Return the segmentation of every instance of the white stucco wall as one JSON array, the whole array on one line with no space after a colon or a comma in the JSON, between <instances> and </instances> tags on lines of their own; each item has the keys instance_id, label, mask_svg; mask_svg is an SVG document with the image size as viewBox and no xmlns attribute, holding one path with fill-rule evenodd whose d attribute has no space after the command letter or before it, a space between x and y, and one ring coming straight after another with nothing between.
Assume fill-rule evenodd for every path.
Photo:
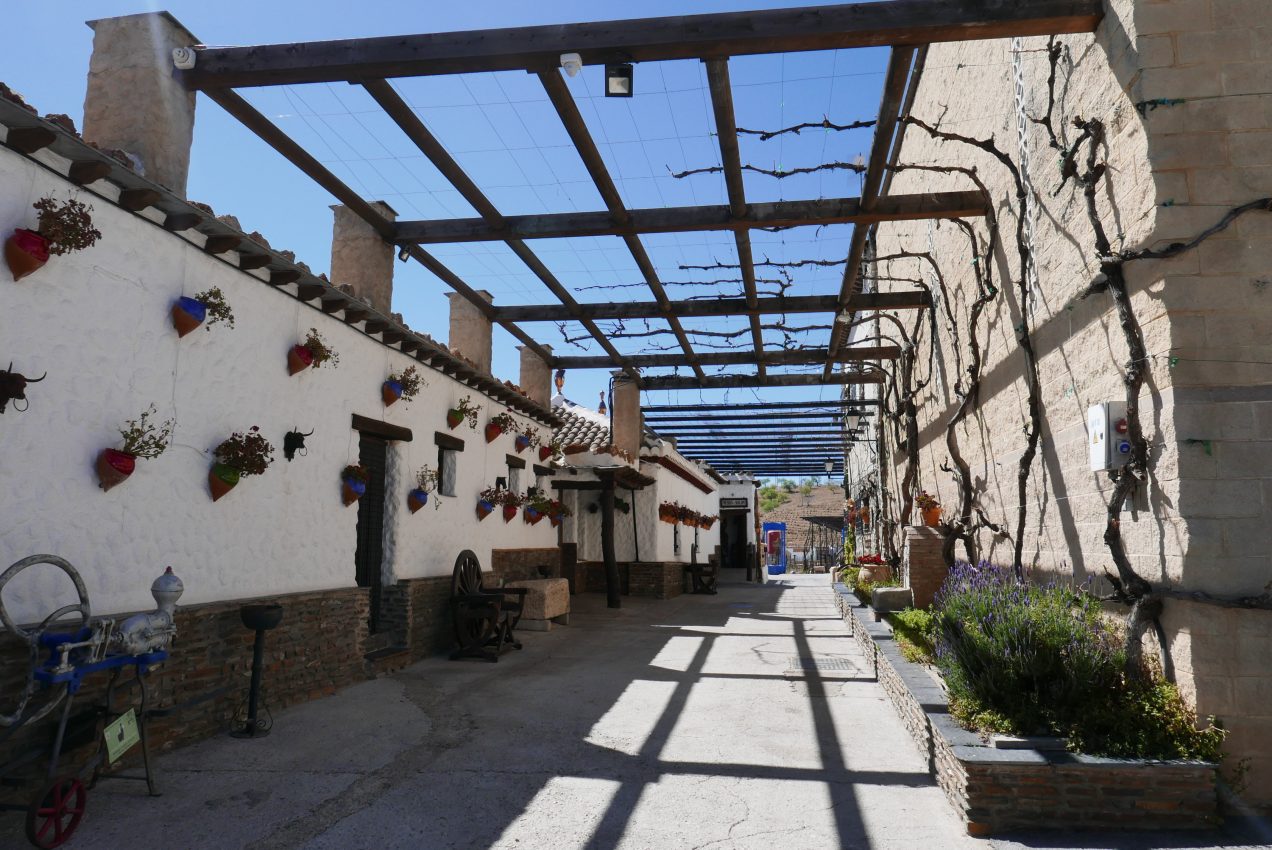
<instances>
[{"instance_id":1,"label":"white stucco wall","mask_svg":"<svg viewBox=\"0 0 1272 850\"><path fill-rule=\"evenodd\" d=\"M480 429L451 432L467 442L458 464L457 496L411 516L404 503L416 467L436 464L435 430L446 430L445 411L463 394L482 404L481 423L504 406L422 365L428 385L414 401L384 409L378 393L389 371L415 362L262 282L263 273L242 273L177 236L83 192L93 207L94 224L103 234L97 247L52 259L44 269L16 283L0 268L0 358L28 376L48 371L47 381L29 387L30 410L0 416L0 569L31 553L56 553L80 568L97 614L152 607L149 584L169 564L185 583L184 604L353 585L357 509L341 505L339 472L358 458L358 435L350 428L353 413L413 429L414 442L392 444L388 469L385 562L388 579L449 574L458 551L471 548L487 566L492 548L554 547L557 535L546 521L533 526L492 515L479 525L474 512L477 492L503 474L514 440L506 434L487 447ZM139 460L133 477L106 494L99 489L93 462L102 448L119 446L118 428L154 402L160 418L177 419L171 447L158 460ZM0 236L36 222L32 203L45 194L64 199L77 188L18 155L0 148ZM234 431L257 425L275 446L276 461L264 475L247 478L215 504L208 493L209 451ZM222 288L236 315L233 331L221 325L178 338L167 314L174 299L215 286ZM5 592L6 603L17 618L40 618L66 601L69 590L49 567L41 580L29 571ZM288 376L285 352L315 326L340 354L340 365ZM281 457L283 436L294 427L310 432L307 455L288 463Z\"/></svg>"},{"instance_id":2,"label":"white stucco wall","mask_svg":"<svg viewBox=\"0 0 1272 850\"><path fill-rule=\"evenodd\" d=\"M699 548L698 563L705 563L719 542L720 522L716 523L711 530L696 529L680 524L681 545L679 553L675 553L674 538L676 526L658 520L657 512L658 504L667 501L676 502L700 513L710 515L719 514L719 494L716 490L706 493L664 467L649 463L642 463L641 472L658 479L654 489L658 499L652 504L648 518L653 526L658 561L690 563L691 559L691 548L696 530ZM671 452L671 459L683 467L692 468L692 463Z\"/></svg>"},{"instance_id":3,"label":"white stucco wall","mask_svg":"<svg viewBox=\"0 0 1272 850\"><path fill-rule=\"evenodd\" d=\"M727 483L719 486L717 505L723 499L746 499L748 506L747 522L745 523L747 544L752 544L756 543L755 526L755 486L753 481L743 481L745 482ZM718 525L712 530L718 532L720 526ZM713 513L719 512L718 508Z\"/></svg>"}]
</instances>

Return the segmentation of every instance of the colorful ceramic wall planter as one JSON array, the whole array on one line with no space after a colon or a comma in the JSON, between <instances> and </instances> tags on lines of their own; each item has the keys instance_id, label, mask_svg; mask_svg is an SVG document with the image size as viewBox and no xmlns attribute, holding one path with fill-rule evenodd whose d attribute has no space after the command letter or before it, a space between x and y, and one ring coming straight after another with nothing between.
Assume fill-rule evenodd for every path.
<instances>
[{"instance_id":1,"label":"colorful ceramic wall planter","mask_svg":"<svg viewBox=\"0 0 1272 850\"><path fill-rule=\"evenodd\" d=\"M543 515L540 511L533 507L527 506L524 510L525 521L532 525L536 524L543 519Z\"/></svg>"},{"instance_id":2,"label":"colorful ceramic wall planter","mask_svg":"<svg viewBox=\"0 0 1272 850\"><path fill-rule=\"evenodd\" d=\"M530 438L523 434L519 434L515 439L514 444L516 453L520 453L530 446Z\"/></svg>"},{"instance_id":3,"label":"colorful ceramic wall planter","mask_svg":"<svg viewBox=\"0 0 1272 850\"><path fill-rule=\"evenodd\" d=\"M207 309L204 303L194 298L182 296L174 304L171 311L173 324L180 337L183 337L200 326L205 321Z\"/></svg>"},{"instance_id":4,"label":"colorful ceramic wall planter","mask_svg":"<svg viewBox=\"0 0 1272 850\"><path fill-rule=\"evenodd\" d=\"M314 363L314 355L305 345L297 344L292 347L288 353L288 364L289 374L293 376L302 371L309 368Z\"/></svg>"},{"instance_id":5,"label":"colorful ceramic wall planter","mask_svg":"<svg viewBox=\"0 0 1272 850\"><path fill-rule=\"evenodd\" d=\"M393 380L387 380L382 385L382 399L385 406L390 406L397 402L402 396L403 392L403 386L399 381Z\"/></svg>"},{"instance_id":6,"label":"colorful ceramic wall planter","mask_svg":"<svg viewBox=\"0 0 1272 850\"><path fill-rule=\"evenodd\" d=\"M107 491L122 483L134 472L136 463L136 455L126 452L108 448L103 450L98 456L96 463L96 469L101 489Z\"/></svg>"},{"instance_id":7,"label":"colorful ceramic wall planter","mask_svg":"<svg viewBox=\"0 0 1272 850\"><path fill-rule=\"evenodd\" d=\"M241 472L236 468L220 463L214 463L210 471L208 478L211 495L214 502L218 500L236 486L241 477Z\"/></svg>"},{"instance_id":8,"label":"colorful ceramic wall planter","mask_svg":"<svg viewBox=\"0 0 1272 850\"><path fill-rule=\"evenodd\" d=\"M501 426L492 422L487 424L485 427L485 438L487 443L493 442L496 439L504 432Z\"/></svg>"},{"instance_id":9,"label":"colorful ceramic wall planter","mask_svg":"<svg viewBox=\"0 0 1272 850\"><path fill-rule=\"evenodd\" d=\"M456 409L450 409L447 414L446 419L449 429L454 430L464 419L463 413Z\"/></svg>"},{"instance_id":10,"label":"colorful ceramic wall planter","mask_svg":"<svg viewBox=\"0 0 1272 850\"><path fill-rule=\"evenodd\" d=\"M407 501L409 510L413 514L415 513L427 504L429 496L428 492L417 488L411 490L408 494Z\"/></svg>"},{"instance_id":11,"label":"colorful ceramic wall planter","mask_svg":"<svg viewBox=\"0 0 1272 850\"><path fill-rule=\"evenodd\" d=\"M343 504L347 507L358 501L366 492L368 480L368 475L365 469L360 465L348 465L341 471L341 488Z\"/></svg>"},{"instance_id":12,"label":"colorful ceramic wall planter","mask_svg":"<svg viewBox=\"0 0 1272 850\"><path fill-rule=\"evenodd\" d=\"M5 260L16 282L38 270L46 264L50 255L48 239L35 231L19 228L5 242Z\"/></svg>"},{"instance_id":13,"label":"colorful ceramic wall planter","mask_svg":"<svg viewBox=\"0 0 1272 850\"><path fill-rule=\"evenodd\" d=\"M477 502L476 509L476 513L479 521L483 520L494 511L494 504L486 499L481 499Z\"/></svg>"},{"instance_id":14,"label":"colorful ceramic wall planter","mask_svg":"<svg viewBox=\"0 0 1272 850\"><path fill-rule=\"evenodd\" d=\"M510 522L517 514L518 510L518 506L514 504L505 504L503 507L503 517L506 523Z\"/></svg>"}]
</instances>

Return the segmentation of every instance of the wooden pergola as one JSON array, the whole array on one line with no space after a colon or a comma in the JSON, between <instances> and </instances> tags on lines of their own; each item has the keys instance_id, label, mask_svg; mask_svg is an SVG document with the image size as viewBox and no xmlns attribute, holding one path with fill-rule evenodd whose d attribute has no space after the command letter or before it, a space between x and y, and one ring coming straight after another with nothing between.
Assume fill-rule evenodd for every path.
<instances>
[{"instance_id":1,"label":"wooden pergola","mask_svg":"<svg viewBox=\"0 0 1272 850\"><path fill-rule=\"evenodd\" d=\"M1093 31L1103 15L1101 0L886 0L802 8L243 47L199 47L194 68L180 73L187 88L202 91L372 227L382 238L428 270L556 369L619 369L646 390L692 390L881 384L885 378L880 363L900 356L895 345L847 346L849 322L834 322L822 346L766 347L763 317L814 313L846 318L867 311L925 309L932 305L926 290L863 293L860 272L869 232L880 221L983 217L988 201L977 190L893 195L885 193L904 127L899 121L914 90L924 49L930 43ZM892 48L859 196L753 203L746 198L730 74L730 57L883 46ZM704 63L728 204L632 210L626 204L562 75L561 56L577 52L583 65L698 59ZM394 78L516 71L535 75L604 204L604 210L504 216L388 81ZM252 105L235 89L339 81L361 86L478 215L474 218L391 221ZM745 468L758 474L823 474L828 452L841 470L843 449L852 439L838 418L811 416L816 405L764 406L793 414L763 426L694 416L705 428L650 415L651 425L722 468ZM753 229L854 224L838 295L761 298L751 240ZM616 237L623 241L648 289L647 300L585 304L574 297L530 245L539 238ZM646 234L728 231L736 248L743 296L673 301L641 238ZM502 242L554 297L551 303L495 306L425 248L437 243ZM597 322L628 318L664 323L678 344L675 352L622 353ZM704 317L741 317L749 326L749 343L732 351L701 351L694 348L683 322ZM525 322L568 322L580 325L604 355L556 356L520 326ZM748 443L776 426L789 438ZM703 367L750 367L753 371L708 374ZM645 374L648 369L686 369L686 374ZM733 405L732 410L755 410L757 405ZM707 437L695 446L694 433Z\"/></svg>"}]
</instances>

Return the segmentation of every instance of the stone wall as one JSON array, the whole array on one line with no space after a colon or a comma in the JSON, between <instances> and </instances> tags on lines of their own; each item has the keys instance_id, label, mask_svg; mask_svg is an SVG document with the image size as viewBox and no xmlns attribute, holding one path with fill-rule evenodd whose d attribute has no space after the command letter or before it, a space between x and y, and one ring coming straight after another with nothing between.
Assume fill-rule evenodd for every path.
<instances>
[{"instance_id":1,"label":"stone wall","mask_svg":"<svg viewBox=\"0 0 1272 850\"><path fill-rule=\"evenodd\" d=\"M381 612L385 629L392 634L396 645L405 647L409 652L411 661L416 661L454 647L456 643L453 631L453 620L450 605L451 591L451 576L403 580L384 588Z\"/></svg>"},{"instance_id":2,"label":"stone wall","mask_svg":"<svg viewBox=\"0 0 1272 850\"><path fill-rule=\"evenodd\" d=\"M1157 762L1027 750L1000 750L986 745L977 734L963 729L952 720L943 688L922 666L904 661L887 624L870 622L868 611L843 584L834 588L837 604L859 647L917 747L927 755L929 768L972 835L985 835L1020 829L1173 829L1210 827L1218 813L1214 764L1196 762Z\"/></svg>"},{"instance_id":3,"label":"stone wall","mask_svg":"<svg viewBox=\"0 0 1272 850\"><path fill-rule=\"evenodd\" d=\"M226 730L246 702L254 635L243 626L239 612L242 604L276 602L284 607L283 622L266 636L262 693L265 705L273 711L334 693L366 675L363 658L369 611L368 590L359 587L211 603L179 607L176 619L178 634L168 661L154 669L148 679L151 695L150 708L170 711L170 715L155 718L149 726L155 750L191 743ZM4 712L13 711L12 701L25 685L28 667L27 647L6 633L0 636L0 693L5 694ZM60 711L54 710L50 717L23 729L0 745L0 765L32 746L46 746ZM76 698L77 712L103 697L110 674L102 673L89 676ZM37 693L31 706L41 705L42 694ZM123 673L122 682L131 678L131 671ZM125 704L122 690L116 704ZM72 755L65 764L79 764Z\"/></svg>"},{"instance_id":4,"label":"stone wall","mask_svg":"<svg viewBox=\"0 0 1272 850\"><path fill-rule=\"evenodd\" d=\"M540 571L541 566L548 568L547 577L560 577L562 573L562 550L553 546L552 548L534 548L493 550L490 568L498 579L506 581L544 578Z\"/></svg>"},{"instance_id":5,"label":"stone wall","mask_svg":"<svg viewBox=\"0 0 1272 850\"><path fill-rule=\"evenodd\" d=\"M623 595L644 596L659 599L668 599L682 594L684 583L684 564L679 562L619 562L620 591ZM606 592L604 562L578 562L576 574L579 592Z\"/></svg>"},{"instance_id":6,"label":"stone wall","mask_svg":"<svg viewBox=\"0 0 1272 850\"><path fill-rule=\"evenodd\" d=\"M1121 530L1132 564L1147 580L1174 588L1230 596L1257 596L1272 579L1272 391L1272 347L1265 329L1272 323L1272 215L1255 211L1176 259L1128 263L1128 290L1149 354L1140 402L1152 474L1122 517ZM1110 557L1103 540L1111 480L1089 469L1085 413L1090 405L1126 398L1122 377L1130 356L1109 295L1076 298L1100 273L1082 188L1061 175L1044 127L1027 121L1024 137L1034 204L1032 250L1039 276L1023 307L1014 234L1020 209L1011 175L992 156L969 145L933 139L915 125L907 128L899 162L974 167L989 191L1005 242L989 264L999 291L981 319L984 362L977 409L954 434L970 468L979 509L1015 535L1018 507L1017 466L1025 445L1027 390L1015 329L1028 314L1038 365L1043 427L1027 490L1023 556L1034 578L1100 582ZM1272 195L1272 28L1263 24L1264 5L1246 0L1111 0L1096 34L1061 36L1053 121L1062 148L1076 140L1073 118L1100 119L1107 131L1108 186L1097 193L1097 208L1117 252L1191 240L1235 206ZM1260 661L1272 654L1272 613L1247 613L1167 599L1163 621L1178 685L1201 714L1217 713L1231 731L1227 749L1235 758L1252 757L1248 801L1272 805L1272 670ZM911 257L880 262L879 275L923 279L934 289L936 321L919 349L918 378L932 378L920 397L918 486L936 494L947 511L958 502L945 438L968 362L968 310L979 292L965 234L949 222L895 222L879 226L877 254L930 253L941 267L942 281L923 260ZM1016 162L1020 157L1013 60L1020 66L1026 113L1041 118L1048 108L1047 38L1021 39L1017 54L1008 40L931 46L911 115L946 131L993 141ZM891 182L891 194L970 188L965 176L901 170ZM981 557L1010 563L1012 539L982 531ZM904 458L889 438L893 488L904 473ZM858 333L895 333L887 323Z\"/></svg>"}]
</instances>

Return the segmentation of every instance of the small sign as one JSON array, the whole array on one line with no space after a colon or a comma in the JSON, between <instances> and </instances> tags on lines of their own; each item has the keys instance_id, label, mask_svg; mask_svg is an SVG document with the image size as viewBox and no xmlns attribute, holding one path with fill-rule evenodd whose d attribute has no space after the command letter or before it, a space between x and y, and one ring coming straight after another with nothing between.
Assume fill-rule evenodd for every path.
<instances>
[{"instance_id":1,"label":"small sign","mask_svg":"<svg viewBox=\"0 0 1272 850\"><path fill-rule=\"evenodd\" d=\"M750 507L750 500L746 498L720 498L720 509L732 509L739 508L746 509Z\"/></svg>"},{"instance_id":2,"label":"small sign","mask_svg":"<svg viewBox=\"0 0 1272 850\"><path fill-rule=\"evenodd\" d=\"M107 750L108 762L113 763L117 760L140 740L135 712L132 708L104 728L104 737Z\"/></svg>"}]
</instances>

